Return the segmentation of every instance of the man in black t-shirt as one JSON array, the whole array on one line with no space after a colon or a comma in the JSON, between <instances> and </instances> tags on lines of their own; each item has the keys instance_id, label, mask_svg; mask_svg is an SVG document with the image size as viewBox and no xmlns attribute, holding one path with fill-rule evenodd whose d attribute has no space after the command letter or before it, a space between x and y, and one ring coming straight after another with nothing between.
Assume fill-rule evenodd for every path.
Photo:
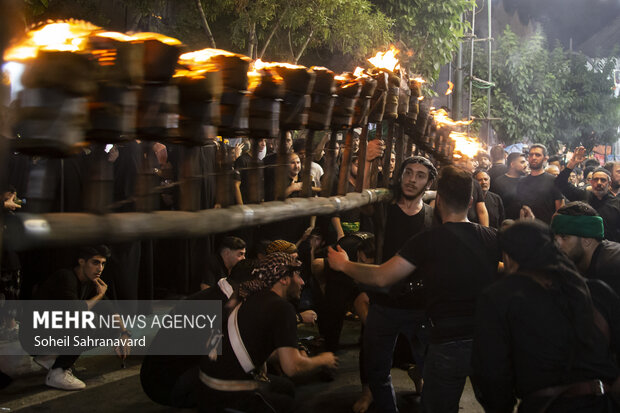
<instances>
[{"instance_id":1,"label":"man in black t-shirt","mask_svg":"<svg viewBox=\"0 0 620 413\"><path fill-rule=\"evenodd\" d=\"M484 226L489 226L489 216L486 207L482 190L478 182L472 177L473 186L471 207L470 205L467 216L470 221L478 223ZM475 165L471 159L465 156L463 156L455 161L455 166L473 175L475 169Z\"/></svg>"},{"instance_id":2,"label":"man in black t-shirt","mask_svg":"<svg viewBox=\"0 0 620 413\"><path fill-rule=\"evenodd\" d=\"M549 224L555 211L563 205L563 197L558 188L554 185L555 177L543 171L545 163L548 158L546 146L539 144L535 144L531 146L528 155L528 160L531 172L530 175L520 180L517 186L517 196L521 205L530 207L535 217L545 223Z\"/></svg>"},{"instance_id":3,"label":"man in black t-shirt","mask_svg":"<svg viewBox=\"0 0 620 413\"><path fill-rule=\"evenodd\" d=\"M216 284L218 280L229 275L233 267L239 262L245 258L246 250L246 243L241 238L230 236L226 236L221 241L216 254L212 254L208 261L208 265L205 272L199 289L203 290L212 287Z\"/></svg>"},{"instance_id":4,"label":"man in black t-shirt","mask_svg":"<svg viewBox=\"0 0 620 413\"><path fill-rule=\"evenodd\" d=\"M490 191L499 195L502 199L505 211L505 217L508 219L518 219L521 206L517 194L517 186L519 181L526 175L527 162L523 153L512 152L507 159L507 164L509 168L507 173L491 180Z\"/></svg>"},{"instance_id":5,"label":"man in black t-shirt","mask_svg":"<svg viewBox=\"0 0 620 413\"><path fill-rule=\"evenodd\" d=\"M505 163L507 155L502 145L496 145L491 148L490 153L492 164L491 168L487 171L492 181L498 177L505 174L508 170L508 166Z\"/></svg>"},{"instance_id":6,"label":"man in black t-shirt","mask_svg":"<svg viewBox=\"0 0 620 413\"><path fill-rule=\"evenodd\" d=\"M426 342L424 325L423 296L420 291L413 292L414 280L405 279L389 288L367 291L370 301L362 343L371 395L365 390L358 402L358 407L367 407L374 398L375 405L383 412L396 412L396 401L390 373L393 361L393 353L399 333L406 338L418 367L422 369ZM422 201L425 192L433 182L437 174L436 169L427 158L415 156L404 160L396 176L394 202L387 205L384 234L384 241L381 258L382 262L390 260L407 241L408 239L431 226L433 217L432 209Z\"/></svg>"},{"instance_id":7,"label":"man in black t-shirt","mask_svg":"<svg viewBox=\"0 0 620 413\"><path fill-rule=\"evenodd\" d=\"M70 300L78 302L77 309L109 313L113 312L111 307L101 302L106 299L107 284L101 278L105 265L111 253L108 247L104 245L79 248L77 264L73 269L62 269L54 273L37 286L33 294L33 300ZM72 368L74 364L81 355L62 355L57 357L49 356L35 356L34 362L49 370L45 381L48 386L64 390L79 390L86 387L85 383L73 375ZM117 354L124 360L129 353L129 348L117 348ZM122 338L130 337L130 334L121 323L120 333Z\"/></svg>"},{"instance_id":8,"label":"man in black t-shirt","mask_svg":"<svg viewBox=\"0 0 620 413\"><path fill-rule=\"evenodd\" d=\"M258 263L253 273L256 279L239 285L239 296L245 300L233 310L224 328L222 344L222 354L214 361L203 355L200 364L200 379L203 383L201 394L200 407L202 411L215 412L222 412L227 408L260 413L265 412L292 412L296 408L291 394L286 395L276 391L268 382L259 380L264 376L261 368L271 354L275 352L283 372L288 376L309 372L322 367L337 368L337 358L331 353L322 353L314 357L309 357L303 352L297 349L297 327L295 309L289 301L299 299L304 282L299 273L301 263L289 254L277 252L269 255Z\"/></svg>"},{"instance_id":9,"label":"man in black t-shirt","mask_svg":"<svg viewBox=\"0 0 620 413\"><path fill-rule=\"evenodd\" d=\"M489 191L491 180L487 172L480 170L474 174L474 178L478 181L483 192L483 197L489 216L489 226L498 230L505 218L504 206L501 197L493 192Z\"/></svg>"},{"instance_id":10,"label":"man in black t-shirt","mask_svg":"<svg viewBox=\"0 0 620 413\"><path fill-rule=\"evenodd\" d=\"M328 258L331 267L342 272L363 283L379 286L388 286L412 274L423 279L427 297L426 311L431 324L431 338L425 362L422 401L427 412L457 412L460 398L467 377L470 373L470 361L476 300L479 293L494 280L499 258L496 230L467 222L467 209L471 199L472 175L451 166L443 168L438 184L436 205L443 224L425 231L410 239L395 256L380 266L366 265L350 262L342 249L336 250L330 248Z\"/></svg>"},{"instance_id":11,"label":"man in black t-shirt","mask_svg":"<svg viewBox=\"0 0 620 413\"><path fill-rule=\"evenodd\" d=\"M201 330L201 336L197 337L195 332L188 333L184 336L185 332L172 329L160 329L157 333L150 346L148 355L143 360L140 372L140 378L143 390L153 401L164 405L182 408L196 407L200 388L199 374L200 354L192 355L153 355L163 353L162 344L175 340L179 342L187 342L184 340L193 340L187 345L197 348L192 343L201 344L210 341L220 330ZM252 280L253 261L248 260L242 260L232 269L230 276L220 279L215 286L198 292L186 298L188 300L199 300L204 301L211 300L220 301L222 305L222 312L225 320L228 310L226 305L240 283ZM170 313L175 314L176 307Z\"/></svg>"},{"instance_id":12,"label":"man in black t-shirt","mask_svg":"<svg viewBox=\"0 0 620 413\"><path fill-rule=\"evenodd\" d=\"M555 234L555 240L559 247L575 264L583 276L593 279L600 279L609 285L616 293L620 295L620 243L603 239L604 227L604 222L594 208L583 202L578 201L569 203L558 210L557 214L553 219L551 227Z\"/></svg>"}]
</instances>

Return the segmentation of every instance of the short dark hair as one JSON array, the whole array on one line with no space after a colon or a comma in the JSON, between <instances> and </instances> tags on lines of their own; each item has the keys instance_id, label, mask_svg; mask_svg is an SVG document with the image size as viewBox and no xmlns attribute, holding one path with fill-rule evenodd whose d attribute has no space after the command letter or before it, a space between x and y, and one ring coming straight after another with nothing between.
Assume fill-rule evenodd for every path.
<instances>
[{"instance_id":1,"label":"short dark hair","mask_svg":"<svg viewBox=\"0 0 620 413\"><path fill-rule=\"evenodd\" d=\"M587 167L591 166L595 168L600 166L600 164L598 160L594 159L586 159L584 163L585 167Z\"/></svg>"},{"instance_id":2,"label":"short dark hair","mask_svg":"<svg viewBox=\"0 0 620 413\"><path fill-rule=\"evenodd\" d=\"M305 152L306 148L305 149L306 143L306 138L299 138L294 140L292 146L293 152L298 154L301 152Z\"/></svg>"},{"instance_id":3,"label":"short dark hair","mask_svg":"<svg viewBox=\"0 0 620 413\"><path fill-rule=\"evenodd\" d=\"M476 180L478 175L480 173L484 173L488 175L489 175L487 171L483 169L478 169L474 171L473 176Z\"/></svg>"},{"instance_id":4,"label":"short dark hair","mask_svg":"<svg viewBox=\"0 0 620 413\"><path fill-rule=\"evenodd\" d=\"M240 238L232 236L227 236L222 239L219 246L218 251L219 252L226 248L232 250L238 250L246 248L246 244L244 240Z\"/></svg>"},{"instance_id":5,"label":"short dark hair","mask_svg":"<svg viewBox=\"0 0 620 413\"><path fill-rule=\"evenodd\" d=\"M581 201L574 201L566 204L562 207L557 210L557 213L561 215L576 216L600 216L597 212L593 207L586 203Z\"/></svg>"},{"instance_id":6,"label":"short dark hair","mask_svg":"<svg viewBox=\"0 0 620 413\"><path fill-rule=\"evenodd\" d=\"M548 155L548 151L545 145L538 143L534 144L529 148L528 154L530 153L532 149L537 148L538 148L542 149L543 153L543 157L544 155L545 157Z\"/></svg>"},{"instance_id":7,"label":"short dark hair","mask_svg":"<svg viewBox=\"0 0 620 413\"><path fill-rule=\"evenodd\" d=\"M492 162L496 162L504 159L506 155L506 154L502 145L494 145L490 150L490 155Z\"/></svg>"},{"instance_id":8,"label":"short dark hair","mask_svg":"<svg viewBox=\"0 0 620 413\"><path fill-rule=\"evenodd\" d=\"M345 236L338 240L337 245L344 249L352 260L355 260L357 255L360 251L370 258L374 258L376 252L374 234L366 232L357 232Z\"/></svg>"},{"instance_id":9,"label":"short dark hair","mask_svg":"<svg viewBox=\"0 0 620 413\"><path fill-rule=\"evenodd\" d=\"M422 156L411 156L403 161L400 167L393 184L394 198L397 202L401 198L402 194L401 183L402 185L402 176L405 169L407 165L412 164L420 164L427 168L429 177L428 180L430 182L435 180L437 176L437 170L430 160Z\"/></svg>"},{"instance_id":10,"label":"short dark hair","mask_svg":"<svg viewBox=\"0 0 620 413\"><path fill-rule=\"evenodd\" d=\"M100 244L102 245L86 246L80 247L78 251L78 260L81 259L88 260L93 257L97 256L101 256L107 259L109 259L111 255L111 250L106 245Z\"/></svg>"},{"instance_id":11,"label":"short dark hair","mask_svg":"<svg viewBox=\"0 0 620 413\"><path fill-rule=\"evenodd\" d=\"M454 211L462 211L468 209L472 194L473 186L472 174L459 168L450 165L446 167L442 168L438 183L437 194L441 199L441 203Z\"/></svg>"},{"instance_id":12,"label":"short dark hair","mask_svg":"<svg viewBox=\"0 0 620 413\"><path fill-rule=\"evenodd\" d=\"M512 162L516 160L516 159L520 157L524 157L526 156L522 153L518 152L513 152L509 154L506 163L509 169L510 167Z\"/></svg>"}]
</instances>

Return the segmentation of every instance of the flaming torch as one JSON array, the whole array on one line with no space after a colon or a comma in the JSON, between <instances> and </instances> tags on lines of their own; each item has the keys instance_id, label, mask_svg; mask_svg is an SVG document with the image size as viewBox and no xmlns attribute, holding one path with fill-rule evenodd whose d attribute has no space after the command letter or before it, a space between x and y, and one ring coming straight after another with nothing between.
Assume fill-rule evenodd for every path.
<instances>
[{"instance_id":1,"label":"flaming torch","mask_svg":"<svg viewBox=\"0 0 620 413\"><path fill-rule=\"evenodd\" d=\"M388 51L381 53L377 53L375 57L368 59L374 66L369 73L384 73L387 79L387 83L384 112L380 118L377 115L377 132L380 137L382 126L381 122L385 117L388 121L388 133L386 141L386 155L383 164L383 183L386 187L389 182L390 154L392 149L394 134L394 127L395 121L398 116L399 93L400 79L396 72L399 67L399 61L397 57L399 51L392 45ZM378 160L373 166L373 176L377 176L375 172L378 168ZM371 117L370 121L373 121L371 112Z\"/></svg>"},{"instance_id":2,"label":"flaming torch","mask_svg":"<svg viewBox=\"0 0 620 413\"><path fill-rule=\"evenodd\" d=\"M233 137L240 134L246 134L248 130L249 105L248 76L251 59L245 56L218 49L209 48L183 54L179 58L179 64L194 70L211 66L220 73L222 90L220 104L221 117L218 130L223 139ZM231 155L223 141L217 152L216 202L224 208L232 204L232 162Z\"/></svg>"},{"instance_id":3,"label":"flaming torch","mask_svg":"<svg viewBox=\"0 0 620 413\"><path fill-rule=\"evenodd\" d=\"M360 96L355 105L355 113L353 123L353 127L362 127L362 133L360 137L359 156L360 161L358 167L358 176L364 177L365 171L365 164L367 143L369 116L371 105L371 101L377 87L377 81L366 73L359 67L355 70L354 75L362 85ZM356 180L356 191L361 192L363 188L363 179Z\"/></svg>"},{"instance_id":4,"label":"flaming torch","mask_svg":"<svg viewBox=\"0 0 620 413\"><path fill-rule=\"evenodd\" d=\"M281 104L280 123L280 141L278 152L277 164L275 168L275 190L274 196L276 200L283 200L286 188L286 177L288 165L287 160L288 156L285 143L287 131L303 129L308 125L308 113L310 108L311 100L310 93L312 93L316 77L316 73L303 66L277 62L265 63L261 62L261 66L254 66L258 68L264 67L271 68L283 79L284 87L284 93L283 100Z\"/></svg>"}]
</instances>

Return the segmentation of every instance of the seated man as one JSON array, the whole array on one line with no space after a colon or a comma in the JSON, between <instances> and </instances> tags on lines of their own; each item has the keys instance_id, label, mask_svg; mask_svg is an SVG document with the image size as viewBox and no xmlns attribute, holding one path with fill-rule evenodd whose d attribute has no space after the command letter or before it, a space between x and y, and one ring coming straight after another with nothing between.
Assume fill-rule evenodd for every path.
<instances>
[{"instance_id":1,"label":"seated man","mask_svg":"<svg viewBox=\"0 0 620 413\"><path fill-rule=\"evenodd\" d=\"M72 269L61 269L50 276L37 286L33 296L34 300L73 300L82 301L84 310L92 310L106 298L107 285L101 278L107 259L111 256L109 248L103 244L98 246L80 248L78 255L78 264ZM74 376L71 369L80 355L62 355L57 357L49 356L37 356L33 359L36 363L49 370L45 382L48 386L64 390L77 390L85 388L85 383ZM129 348L117 349L118 356L124 359L128 353ZM128 330L121 326L120 336L126 338L131 336Z\"/></svg>"},{"instance_id":2,"label":"seated man","mask_svg":"<svg viewBox=\"0 0 620 413\"><path fill-rule=\"evenodd\" d=\"M200 289L203 290L215 285L219 279L227 277L232 269L237 263L245 258L246 250L246 245L245 241L237 237L230 236L226 236L221 241L216 254L212 255L209 261L209 265L200 285Z\"/></svg>"},{"instance_id":3,"label":"seated man","mask_svg":"<svg viewBox=\"0 0 620 413\"><path fill-rule=\"evenodd\" d=\"M183 408L196 407L198 398L197 393L200 389L200 383L198 375L201 355L155 355L149 354L144 358L140 373L140 378L143 390L154 402L169 406ZM216 287L200 291L188 297L187 300L212 300L221 301L224 319L230 310L229 303L235 303L233 295L240 283L253 279L252 271L254 267L253 262L249 260L241 260L232 270L230 276L219 280ZM148 353L159 353L165 343L183 339L176 330L160 329L153 341ZM211 339L212 330L204 330L203 342ZM192 334L189 339L197 339ZM175 312L174 308L171 313Z\"/></svg>"},{"instance_id":4,"label":"seated man","mask_svg":"<svg viewBox=\"0 0 620 413\"><path fill-rule=\"evenodd\" d=\"M286 253L272 253L259 262L254 272L256 279L239 285L239 295L244 301L234 309L225 324L222 345L222 354L215 361L203 355L200 364L200 378L204 385L201 390L200 407L202 411L221 412L228 408L259 413L266 412L292 412L295 408L294 398L277 390L274 382L267 381L260 368L274 351L286 376L292 376L325 367L336 368L338 359L331 353L322 353L314 357L307 357L306 353L297 349L297 335L295 309L289 301L299 298L303 281L299 274L300 262Z\"/></svg>"}]
</instances>

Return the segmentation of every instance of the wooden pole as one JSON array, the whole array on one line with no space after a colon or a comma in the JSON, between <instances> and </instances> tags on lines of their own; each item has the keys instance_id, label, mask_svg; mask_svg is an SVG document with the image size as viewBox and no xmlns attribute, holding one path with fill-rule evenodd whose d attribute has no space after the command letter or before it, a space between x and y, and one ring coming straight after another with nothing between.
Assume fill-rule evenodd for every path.
<instances>
[{"instance_id":1,"label":"wooden pole","mask_svg":"<svg viewBox=\"0 0 620 413\"><path fill-rule=\"evenodd\" d=\"M337 192L338 195L344 195L347 193L348 185L347 186L348 181L349 173L351 165L352 153L353 131L352 129L349 129L346 134L342 158L340 166L338 185ZM358 174L358 180L359 178L359 172Z\"/></svg>"}]
</instances>

